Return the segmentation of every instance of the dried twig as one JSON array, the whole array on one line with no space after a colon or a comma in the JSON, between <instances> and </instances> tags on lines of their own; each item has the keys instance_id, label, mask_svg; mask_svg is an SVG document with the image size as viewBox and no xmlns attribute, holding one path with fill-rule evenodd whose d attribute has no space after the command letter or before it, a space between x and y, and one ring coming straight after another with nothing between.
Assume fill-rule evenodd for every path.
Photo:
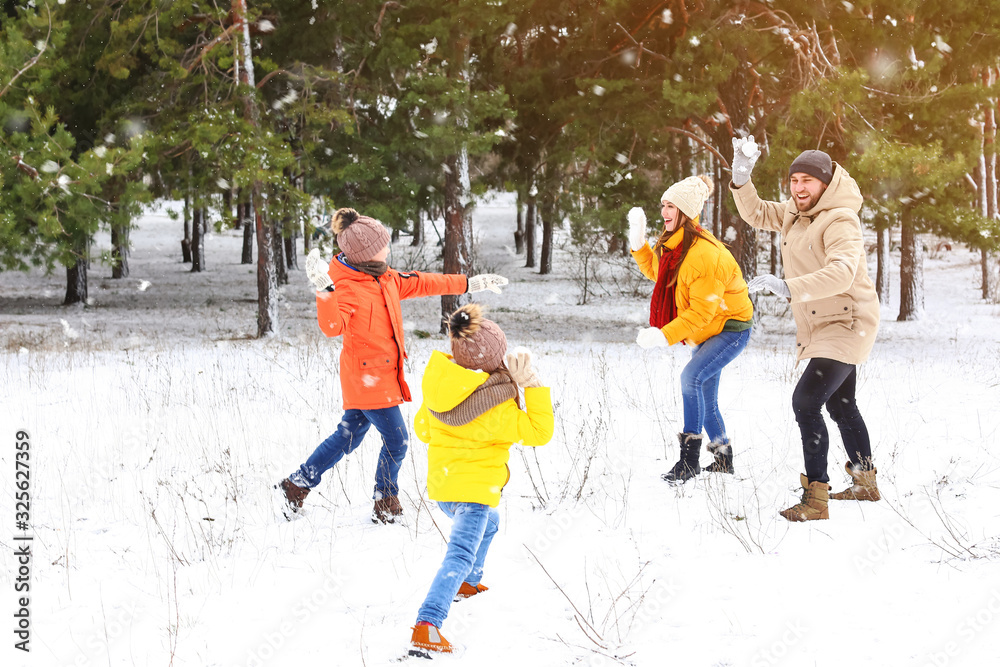
<instances>
[{"instance_id":1,"label":"dried twig","mask_svg":"<svg viewBox=\"0 0 1000 667\"><path fill-rule=\"evenodd\" d=\"M560 592L575 610L578 626L581 618L590 630L595 635L603 642L603 638L600 634L586 619L583 613L577 608L575 604L562 588L555 580L541 562L539 558L534 554L528 546L523 544L525 548ZM589 639L602 648L606 648L595 640L584 630Z\"/></svg>"}]
</instances>

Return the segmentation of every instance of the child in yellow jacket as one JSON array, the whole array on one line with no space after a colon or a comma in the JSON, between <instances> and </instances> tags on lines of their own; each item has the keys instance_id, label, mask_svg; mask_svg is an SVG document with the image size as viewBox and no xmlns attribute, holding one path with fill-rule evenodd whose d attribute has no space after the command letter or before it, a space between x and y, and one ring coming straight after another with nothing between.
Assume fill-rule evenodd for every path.
<instances>
[{"instance_id":1,"label":"child in yellow jacket","mask_svg":"<svg viewBox=\"0 0 1000 667\"><path fill-rule=\"evenodd\" d=\"M507 465L510 445L542 446L551 439L555 423L549 387L542 387L526 352L508 355L505 367L506 336L494 322L483 318L480 307L472 303L457 310L450 318L449 327L452 355L433 351L422 379L423 402L415 418L415 435L428 445L428 495L454 521L445 558L418 613L411 641L410 654L429 657L428 651L451 653L452 645L438 632L454 599L462 599L488 590L481 582L485 557L499 526L498 507L501 491L510 477ZM517 387L524 387L525 409L521 409Z\"/></svg>"}]
</instances>

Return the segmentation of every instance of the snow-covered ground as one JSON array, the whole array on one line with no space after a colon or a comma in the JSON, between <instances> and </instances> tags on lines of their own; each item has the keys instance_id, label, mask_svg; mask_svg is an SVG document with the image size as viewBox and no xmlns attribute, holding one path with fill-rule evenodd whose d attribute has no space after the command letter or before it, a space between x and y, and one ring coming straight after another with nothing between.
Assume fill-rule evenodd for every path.
<instances>
[{"instance_id":1,"label":"snow-covered ground","mask_svg":"<svg viewBox=\"0 0 1000 667\"><path fill-rule=\"evenodd\" d=\"M772 296L761 299L762 321L748 349L724 374L720 400L736 452L736 477L705 475L677 489L659 480L678 455L675 434L680 426L679 373L689 349L642 350L632 342L647 316L647 299L621 296L612 286L635 280L617 266L603 265L601 283L611 293L580 306L579 259L561 249L552 276L538 276L511 252L514 212L505 198L481 205L475 214L480 265L512 279L503 295L478 295L514 344L528 347L557 404L555 438L540 450L511 449L512 478L501 503L502 526L486 564L486 594L455 604L442 632L466 648L443 664L492 667L584 665L974 667L1000 664L1000 307L979 300L977 256L963 248L937 253L926 261L926 314L920 322L895 323L896 304L887 305L873 357L860 370L859 401L871 431L883 502L833 502L829 521L790 525L776 513L796 500L802 452L789 401L797 378L790 315ZM315 324L312 290L299 270L283 291L279 337L255 341L255 267L239 264L240 233L216 233L207 240L208 272L193 275L179 260L179 224L157 210L147 215L132 236L131 278L112 282L105 267L92 268L90 308L61 307L64 276L0 273L0 450L3 619L2 665L385 666L405 653L411 623L442 557L450 523L425 495L426 447L414 439L401 478L406 525L376 526L369 521L377 435L330 472L307 502L308 514L291 524L277 517L271 486L294 469L335 426L341 413L337 363L340 341L324 339ZM19 428L31 436L31 654L16 650L15 441ZM439 299L405 301L410 384L419 398L421 371L433 349L448 349L438 330ZM433 247L417 254L403 242L394 246L391 263L399 269L434 266ZM835 489L844 488L844 455L834 428L830 472Z\"/></svg>"}]
</instances>

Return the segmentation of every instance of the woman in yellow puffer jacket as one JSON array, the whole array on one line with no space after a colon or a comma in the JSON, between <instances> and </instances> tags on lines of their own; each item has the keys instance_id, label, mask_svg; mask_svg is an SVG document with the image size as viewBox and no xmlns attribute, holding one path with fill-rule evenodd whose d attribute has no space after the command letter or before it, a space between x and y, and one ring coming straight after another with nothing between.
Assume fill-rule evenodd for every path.
<instances>
[{"instance_id":1,"label":"woman in yellow puffer jacket","mask_svg":"<svg viewBox=\"0 0 1000 667\"><path fill-rule=\"evenodd\" d=\"M493 322L483 318L480 307L472 303L455 311L449 322L452 356L433 351L422 379L423 401L414 420L416 437L428 444L428 494L453 521L446 556L418 613L411 640L410 654L430 657L428 651L452 653L452 646L439 632L454 598L462 599L488 590L481 582L485 557L499 526L498 506L501 492L509 478L508 462L510 445L541 446L550 441L555 426L549 388L541 386L527 352L507 355L507 366L503 365L507 344L503 331ZM520 407L518 387L524 387L525 410Z\"/></svg>"},{"instance_id":2,"label":"woman in yellow puffer jacket","mask_svg":"<svg viewBox=\"0 0 1000 667\"><path fill-rule=\"evenodd\" d=\"M753 308L740 267L726 247L698 224L700 214L714 187L707 175L683 179L666 190L661 198L661 211L664 221L663 231L652 249L646 241L646 219L641 207L629 211L629 238L633 256L644 275L655 283L650 310L650 327L640 332L636 341L644 348L681 343L693 346L692 357L681 374L684 421L683 431L679 434L681 459L662 477L670 483L685 482L701 472L699 460L703 429L709 437L708 449L716 458L706 471L733 473L732 449L718 405L718 389L722 370L745 349L751 334Z\"/></svg>"}]
</instances>

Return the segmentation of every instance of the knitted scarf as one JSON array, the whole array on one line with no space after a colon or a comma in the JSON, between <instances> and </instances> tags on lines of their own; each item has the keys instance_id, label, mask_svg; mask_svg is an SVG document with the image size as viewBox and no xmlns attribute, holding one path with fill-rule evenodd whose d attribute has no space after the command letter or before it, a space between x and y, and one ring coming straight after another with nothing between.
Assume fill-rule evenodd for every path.
<instances>
[{"instance_id":1,"label":"knitted scarf","mask_svg":"<svg viewBox=\"0 0 1000 667\"><path fill-rule=\"evenodd\" d=\"M472 421L480 415L512 398L516 400L520 409L517 385L507 369L499 368L491 374L489 378L468 397L454 408L446 412L437 412L429 410L430 414L442 422L450 426L462 426Z\"/></svg>"},{"instance_id":2,"label":"knitted scarf","mask_svg":"<svg viewBox=\"0 0 1000 667\"><path fill-rule=\"evenodd\" d=\"M678 316L678 310L676 304L676 279L670 284L679 269L683 243L678 243L672 250L662 246L662 253L659 259L657 278L652 295L649 324L653 327L661 328Z\"/></svg>"}]
</instances>

